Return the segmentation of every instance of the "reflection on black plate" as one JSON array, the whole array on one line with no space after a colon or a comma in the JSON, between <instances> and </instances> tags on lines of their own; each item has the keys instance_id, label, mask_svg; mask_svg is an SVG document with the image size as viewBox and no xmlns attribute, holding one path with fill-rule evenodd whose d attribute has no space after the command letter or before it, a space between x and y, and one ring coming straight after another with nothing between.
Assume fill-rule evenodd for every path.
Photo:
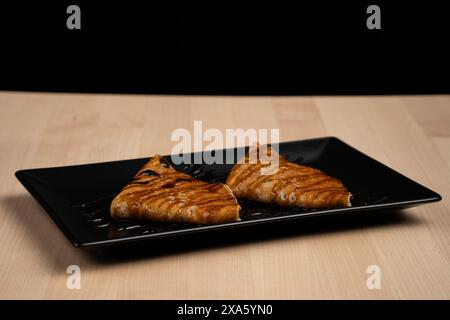
<instances>
[{"instance_id":1,"label":"reflection on black plate","mask_svg":"<svg viewBox=\"0 0 450 320\"><path fill-rule=\"evenodd\" d=\"M126 220L114 220L110 218L109 207L112 199L121 189L148 160L148 158L82 165L51 168L23 170L16 172L16 176L25 187L38 201L75 246L96 246L167 237L174 237L193 232L212 232L219 229L240 227L289 219L296 219L309 216L388 208L402 208L441 200L438 194L411 180L356 150L335 137L326 137L317 139L280 143L279 150L288 160L320 169L329 175L340 179L353 195L351 208L321 209L283 208L250 201L239 201L242 208L240 214L242 221L210 226L199 226L155 223ZM211 182L224 182L233 165L173 165L178 170L183 171L199 179ZM235 155L238 149L234 149Z\"/></svg>"}]
</instances>

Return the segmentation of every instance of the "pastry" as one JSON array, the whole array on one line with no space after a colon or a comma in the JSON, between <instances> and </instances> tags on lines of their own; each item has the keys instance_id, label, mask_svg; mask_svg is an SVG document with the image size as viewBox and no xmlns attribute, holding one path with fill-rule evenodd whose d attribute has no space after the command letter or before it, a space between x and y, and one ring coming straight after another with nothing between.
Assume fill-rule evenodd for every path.
<instances>
[{"instance_id":1,"label":"pastry","mask_svg":"<svg viewBox=\"0 0 450 320\"><path fill-rule=\"evenodd\" d=\"M265 148L267 151L266 158L272 158L277 157L278 161L278 168L271 173L264 173L264 170L269 168L270 164L260 159L259 154L260 146L250 148L250 150L232 169L226 181L226 183L231 189L236 197L246 199L282 206L292 207L315 208L342 208L351 206L350 200L351 194L339 180L331 177L317 169L287 161L284 157L279 155L270 147Z\"/></svg>"},{"instance_id":2,"label":"pastry","mask_svg":"<svg viewBox=\"0 0 450 320\"><path fill-rule=\"evenodd\" d=\"M203 182L176 170L160 155L157 155L139 170L135 176L112 201L110 211L113 218L124 219L140 219L160 222L197 224L215 224L236 221L240 220L239 215L240 207L230 188L224 184Z\"/></svg>"}]
</instances>

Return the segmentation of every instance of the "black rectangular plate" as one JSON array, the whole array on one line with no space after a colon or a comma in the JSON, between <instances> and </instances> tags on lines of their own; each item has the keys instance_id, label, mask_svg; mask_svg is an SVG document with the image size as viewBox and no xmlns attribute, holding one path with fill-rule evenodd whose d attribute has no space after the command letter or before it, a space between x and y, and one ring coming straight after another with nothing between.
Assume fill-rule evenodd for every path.
<instances>
[{"instance_id":1,"label":"black rectangular plate","mask_svg":"<svg viewBox=\"0 0 450 320\"><path fill-rule=\"evenodd\" d=\"M109 213L109 206L112 199L121 189L150 158L146 158L100 163L50 168L22 170L16 172L16 176L33 197L39 202L72 243L75 247L99 246L154 239L164 237L176 237L195 232L212 232L219 229L253 225L314 216L377 209L394 208L398 209L441 200L441 196L360 152L335 137L325 137L316 139L279 143L279 150L288 160L320 169L329 175L340 179L353 195L352 207L339 209L315 210L299 208L284 208L248 201L239 201L242 208L240 214L242 221L216 225L206 226L167 224L127 220L112 220ZM223 164L195 164L189 165L173 166L178 170L184 171L199 179L212 182L224 182L233 165ZM232 151L236 153L244 148L239 148ZM165 158L170 162L170 155Z\"/></svg>"}]
</instances>

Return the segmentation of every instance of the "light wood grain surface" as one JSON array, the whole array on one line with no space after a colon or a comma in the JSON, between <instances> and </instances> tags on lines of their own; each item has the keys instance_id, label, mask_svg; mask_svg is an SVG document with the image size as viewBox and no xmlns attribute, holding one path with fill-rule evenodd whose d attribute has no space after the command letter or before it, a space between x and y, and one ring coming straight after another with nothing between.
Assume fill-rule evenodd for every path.
<instances>
[{"instance_id":1,"label":"light wood grain surface","mask_svg":"<svg viewBox=\"0 0 450 320\"><path fill-rule=\"evenodd\" d=\"M211 97L22 93L0 91L0 298L51 299L108 298L165 299L246 299L361 298L390 299L425 298L450 299L450 129L450 96L332 97ZM56 166L142 157L157 153L168 154L174 145L169 136L175 128L192 128L194 120L203 120L204 128L279 128L283 141L333 135L441 194L444 201L402 211L396 218L348 227L340 225L275 237L265 241L253 241L175 252L169 254L103 261L71 245L42 209L13 176L17 169ZM66 286L66 267L73 264L81 267L81 290L69 290ZM378 265L381 269L381 290L369 290L366 285L368 265Z\"/></svg>"}]
</instances>

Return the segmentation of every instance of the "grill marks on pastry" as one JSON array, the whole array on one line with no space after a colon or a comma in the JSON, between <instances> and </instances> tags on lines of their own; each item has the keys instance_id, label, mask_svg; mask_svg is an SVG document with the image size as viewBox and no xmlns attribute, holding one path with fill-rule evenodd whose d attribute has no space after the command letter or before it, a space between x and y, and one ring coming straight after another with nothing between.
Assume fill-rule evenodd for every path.
<instances>
[{"instance_id":1,"label":"grill marks on pastry","mask_svg":"<svg viewBox=\"0 0 450 320\"><path fill-rule=\"evenodd\" d=\"M114 217L125 217L147 219L155 221L182 222L198 224L217 223L239 220L239 206L236 199L229 188L223 184L212 184L195 179L187 174L176 171L162 156L156 156L142 168L129 184L120 192L111 205L111 212Z\"/></svg>"},{"instance_id":2,"label":"grill marks on pastry","mask_svg":"<svg viewBox=\"0 0 450 320\"><path fill-rule=\"evenodd\" d=\"M253 163L249 163L249 154L247 153L243 161L233 167L231 172L227 179L227 183L238 198L253 200L269 203L274 203L283 206L292 206L308 208L328 208L345 207L350 206L350 193L339 180L329 176L317 169L289 162L283 157L279 155L279 164L278 171L271 175L261 175L261 168L269 166L269 164ZM269 148L270 153L274 151Z\"/></svg>"},{"instance_id":3,"label":"grill marks on pastry","mask_svg":"<svg viewBox=\"0 0 450 320\"><path fill-rule=\"evenodd\" d=\"M159 160L162 167L167 168L171 167L169 163L164 157L160 157Z\"/></svg>"},{"instance_id":4,"label":"grill marks on pastry","mask_svg":"<svg viewBox=\"0 0 450 320\"><path fill-rule=\"evenodd\" d=\"M139 184L147 184L153 179L140 179L143 177L153 177L160 178L160 175L156 172L152 170L148 169L147 170L143 170L138 173L128 185Z\"/></svg>"},{"instance_id":5,"label":"grill marks on pastry","mask_svg":"<svg viewBox=\"0 0 450 320\"><path fill-rule=\"evenodd\" d=\"M152 170L148 169L143 171L142 171L136 176L154 176L159 178L161 176L156 172Z\"/></svg>"}]
</instances>

